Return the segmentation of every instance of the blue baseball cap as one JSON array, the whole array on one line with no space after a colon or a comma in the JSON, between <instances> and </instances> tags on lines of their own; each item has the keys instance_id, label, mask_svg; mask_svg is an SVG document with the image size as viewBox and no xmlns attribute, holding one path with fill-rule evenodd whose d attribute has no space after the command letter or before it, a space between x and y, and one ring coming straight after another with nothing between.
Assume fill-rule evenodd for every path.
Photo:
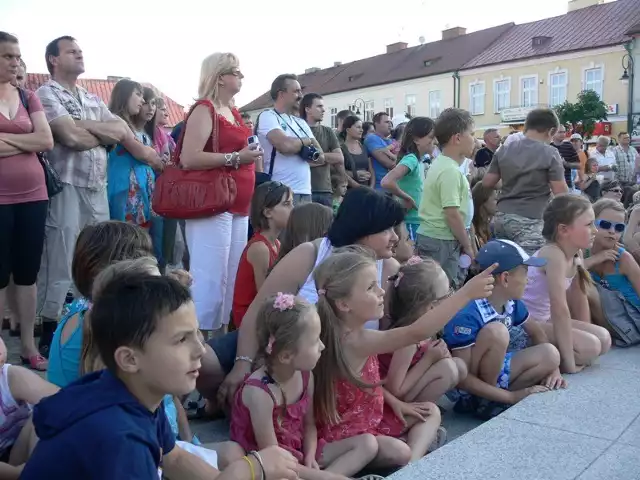
<instances>
[{"instance_id":1,"label":"blue baseball cap","mask_svg":"<svg viewBox=\"0 0 640 480\"><path fill-rule=\"evenodd\" d=\"M519 245L509 240L501 239L497 239L489 242L482 247L477 254L476 261L481 268L486 269L496 262L498 266L493 272L497 274L509 271L521 265L525 265L535 267L542 267L547 264L547 260L543 258L529 256Z\"/></svg>"}]
</instances>

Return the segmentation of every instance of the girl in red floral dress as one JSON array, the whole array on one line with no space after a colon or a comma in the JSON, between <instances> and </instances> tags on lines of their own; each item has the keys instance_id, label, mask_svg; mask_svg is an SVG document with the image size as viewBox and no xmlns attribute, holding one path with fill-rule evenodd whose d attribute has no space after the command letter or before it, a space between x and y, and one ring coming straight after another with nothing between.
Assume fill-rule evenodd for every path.
<instances>
[{"instance_id":1,"label":"girl in red floral dress","mask_svg":"<svg viewBox=\"0 0 640 480\"><path fill-rule=\"evenodd\" d=\"M262 320L258 327L259 355L264 364L247 377L236 393L231 422L231 439L241 445L246 451L259 450L276 444L292 453L300 463L300 478L307 480L344 480L364 468L377 455L378 447L375 437L370 434L352 435L347 438L329 442L318 440L313 407L314 379L311 371L316 365L324 347L320 339L320 321L316 308L300 297L280 293L275 297L269 298L263 305L259 316Z\"/></svg>"},{"instance_id":2,"label":"girl in red floral dress","mask_svg":"<svg viewBox=\"0 0 640 480\"><path fill-rule=\"evenodd\" d=\"M451 318L471 300L488 296L493 288L492 267L478 275L452 296L443 300L410 325L385 331L366 329L364 324L373 319L381 319L385 310L384 290L378 286L376 265L372 254L363 248L349 247L331 255L315 271L314 275L319 297L317 307L321 322L321 338L325 349L314 372L316 377L315 404L319 438L331 443L367 433L375 435L378 443L378 453L371 466L375 468L397 467L419 459L426 454L437 433L440 422L440 414L436 405L428 402L413 404L423 414L403 419L399 418L385 401L390 394L382 390L377 356L412 345L433 335L445 326ZM435 277L429 279L435 288L446 279Z\"/></svg>"}]
</instances>

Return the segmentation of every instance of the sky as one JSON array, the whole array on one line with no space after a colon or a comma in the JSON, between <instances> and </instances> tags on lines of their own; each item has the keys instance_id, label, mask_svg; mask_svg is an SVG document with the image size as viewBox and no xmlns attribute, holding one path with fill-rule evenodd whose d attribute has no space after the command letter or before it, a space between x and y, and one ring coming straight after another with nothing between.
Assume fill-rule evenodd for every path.
<instances>
[{"instance_id":1,"label":"sky","mask_svg":"<svg viewBox=\"0 0 640 480\"><path fill-rule=\"evenodd\" d=\"M188 105L196 95L201 61L208 55L217 51L232 52L238 56L245 77L242 90L236 97L236 104L242 106L267 91L273 79L280 73L303 73L307 67L331 67L335 61L347 62L384 53L388 44L403 41L414 47L422 35L427 42L439 40L443 29L460 26L470 32L510 22L519 24L567 13L566 0L541 0L515 8L512 0L398 0L394 2L378 0L361 1L325 0L321 3L307 0L215 0L211 1L181 0L164 3L160 0L113 0L93 3L77 0L0 0L0 30L9 32L19 37L22 55L30 73L46 73L44 51L47 43L58 36L70 35L76 38L84 53L86 71L83 78L129 77L137 81L150 83L181 104Z\"/></svg>"}]
</instances>

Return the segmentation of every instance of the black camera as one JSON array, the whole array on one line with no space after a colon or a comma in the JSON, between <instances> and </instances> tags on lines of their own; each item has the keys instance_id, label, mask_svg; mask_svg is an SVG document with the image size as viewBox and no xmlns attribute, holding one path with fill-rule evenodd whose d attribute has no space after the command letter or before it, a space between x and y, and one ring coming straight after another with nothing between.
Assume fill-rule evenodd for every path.
<instances>
[{"instance_id":1,"label":"black camera","mask_svg":"<svg viewBox=\"0 0 640 480\"><path fill-rule=\"evenodd\" d=\"M310 162L317 161L320 155L320 153L316 147L312 146L307 146L303 145L298 155L305 161Z\"/></svg>"}]
</instances>

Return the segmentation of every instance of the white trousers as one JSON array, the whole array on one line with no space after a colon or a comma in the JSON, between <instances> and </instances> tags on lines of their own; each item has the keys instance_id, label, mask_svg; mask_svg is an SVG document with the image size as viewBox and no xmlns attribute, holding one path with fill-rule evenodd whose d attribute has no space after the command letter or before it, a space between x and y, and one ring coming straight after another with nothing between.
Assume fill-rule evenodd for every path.
<instances>
[{"instance_id":1,"label":"white trousers","mask_svg":"<svg viewBox=\"0 0 640 480\"><path fill-rule=\"evenodd\" d=\"M186 239L190 255L190 272L194 280L191 289L201 330L215 330L229 323L232 306L234 289L238 266L242 253L247 243L248 217L224 213L213 217L186 221Z\"/></svg>"}]
</instances>

